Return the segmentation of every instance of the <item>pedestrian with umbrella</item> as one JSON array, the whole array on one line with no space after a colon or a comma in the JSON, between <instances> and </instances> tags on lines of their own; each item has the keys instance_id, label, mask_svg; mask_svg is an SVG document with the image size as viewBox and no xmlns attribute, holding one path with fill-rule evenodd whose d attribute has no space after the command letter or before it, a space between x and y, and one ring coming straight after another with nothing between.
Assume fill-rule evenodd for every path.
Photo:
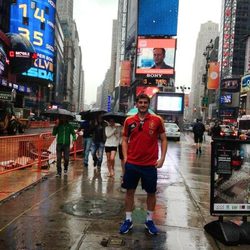
<instances>
[{"instance_id":1,"label":"pedestrian with umbrella","mask_svg":"<svg viewBox=\"0 0 250 250\"><path fill-rule=\"evenodd\" d=\"M91 148L93 140L93 135L95 126L94 124L94 120L86 120L80 125L82 126L78 129L83 131L83 157L84 157L83 161L84 167L88 168L89 155L91 151Z\"/></svg>"},{"instance_id":2,"label":"pedestrian with umbrella","mask_svg":"<svg viewBox=\"0 0 250 250\"><path fill-rule=\"evenodd\" d=\"M108 177L114 177L115 155L116 157L117 149L119 144L120 136L120 129L121 125L117 123L114 122L116 121L112 118L111 117L108 121L108 126L105 127L106 142L105 143L105 150L107 158L107 164L108 170L109 172Z\"/></svg>"},{"instance_id":3,"label":"pedestrian with umbrella","mask_svg":"<svg viewBox=\"0 0 250 250\"><path fill-rule=\"evenodd\" d=\"M118 151L119 157L121 164L122 171L121 180L122 182L122 178L124 174L124 159L122 151L122 144L121 146L122 140L122 134L123 124L126 118L126 115L122 112L112 112L114 111L103 114L102 116L104 120L114 119L115 123L121 124L122 125L118 127L119 131L119 140Z\"/></svg>"},{"instance_id":4,"label":"pedestrian with umbrella","mask_svg":"<svg viewBox=\"0 0 250 250\"><path fill-rule=\"evenodd\" d=\"M105 133L105 125L101 115L98 115L97 119L95 119L94 126L93 136L93 140L91 150L92 155L94 163L94 169L95 171L97 166L98 172L99 170L100 172L103 159L104 146L106 138Z\"/></svg>"},{"instance_id":5,"label":"pedestrian with umbrella","mask_svg":"<svg viewBox=\"0 0 250 250\"><path fill-rule=\"evenodd\" d=\"M60 117L64 117L65 119L65 117L69 120L73 120L74 116L72 112L68 110L60 108L55 108L57 109L49 109L41 113L41 115L43 115L50 118L55 119L59 119Z\"/></svg>"},{"instance_id":6,"label":"pedestrian with umbrella","mask_svg":"<svg viewBox=\"0 0 250 250\"><path fill-rule=\"evenodd\" d=\"M64 160L64 174L66 175L68 171L69 159L70 149L70 145L71 135L73 139L74 142L76 139L76 135L73 127L69 122L68 123L69 119L68 117L64 115L60 115L55 126L54 127L52 133L55 136L57 136L57 141L56 150L57 160L56 164L57 168L57 172L56 176L61 178L61 174L62 170L61 166L62 156Z\"/></svg>"}]
</instances>

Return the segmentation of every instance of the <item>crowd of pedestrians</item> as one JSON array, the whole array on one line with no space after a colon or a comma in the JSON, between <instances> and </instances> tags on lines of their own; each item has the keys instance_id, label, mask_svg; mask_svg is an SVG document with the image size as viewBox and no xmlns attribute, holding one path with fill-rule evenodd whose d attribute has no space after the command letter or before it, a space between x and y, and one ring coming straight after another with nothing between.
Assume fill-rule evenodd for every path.
<instances>
[{"instance_id":1,"label":"crowd of pedestrians","mask_svg":"<svg viewBox=\"0 0 250 250\"><path fill-rule=\"evenodd\" d=\"M140 180L143 189L147 194L147 216L145 219L145 226L150 234L157 234L158 230L153 221L153 215L156 203L157 175L157 168L162 168L167 150L167 142L163 120L158 116L148 112L150 102L150 98L144 94L140 94L136 99L136 106L139 113L126 118L125 122L116 123L114 118L105 119L100 115L93 119L85 121L78 130L83 132L83 167L88 169L90 162L89 155L92 155L94 170L100 172L103 161L103 155L105 150L107 160L108 178L112 180L115 176L115 158L118 151L122 171L121 180L121 190L125 190L125 219L120 228L120 233L124 234L133 228L132 216L132 212L134 208L134 198L136 189ZM64 173L66 174L68 170L69 153L71 136L73 140L76 140L76 135L72 126L64 119L53 128L53 135L57 135L57 176L61 176L61 163L62 155L64 158ZM158 143L159 139L161 143L160 152L158 152Z\"/></svg>"}]
</instances>

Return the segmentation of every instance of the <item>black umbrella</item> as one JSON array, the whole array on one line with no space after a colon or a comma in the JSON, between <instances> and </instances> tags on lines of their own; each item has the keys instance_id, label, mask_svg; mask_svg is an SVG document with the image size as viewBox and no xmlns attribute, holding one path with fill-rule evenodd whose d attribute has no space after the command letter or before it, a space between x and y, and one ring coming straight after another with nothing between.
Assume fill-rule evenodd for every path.
<instances>
[{"instance_id":1,"label":"black umbrella","mask_svg":"<svg viewBox=\"0 0 250 250\"><path fill-rule=\"evenodd\" d=\"M72 119L74 118L74 114L72 112L65 109L58 108L56 109L49 109L43 112L42 115L52 118L56 118L65 117Z\"/></svg>"},{"instance_id":2,"label":"black umbrella","mask_svg":"<svg viewBox=\"0 0 250 250\"><path fill-rule=\"evenodd\" d=\"M126 118L126 115L124 113L120 112L109 112L102 115L102 117L103 119L108 121L110 119L115 119L113 120L117 123L123 124Z\"/></svg>"},{"instance_id":3,"label":"black umbrella","mask_svg":"<svg viewBox=\"0 0 250 250\"><path fill-rule=\"evenodd\" d=\"M80 114L83 120L93 120L98 117L98 116L103 114L108 112L106 110L98 109L97 108L95 109L89 110L80 112L79 114Z\"/></svg>"}]
</instances>

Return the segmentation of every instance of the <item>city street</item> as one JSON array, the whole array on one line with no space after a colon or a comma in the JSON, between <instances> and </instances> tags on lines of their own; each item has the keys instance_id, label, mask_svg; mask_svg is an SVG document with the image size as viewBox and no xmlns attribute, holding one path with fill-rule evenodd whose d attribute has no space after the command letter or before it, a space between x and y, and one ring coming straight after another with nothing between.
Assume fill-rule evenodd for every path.
<instances>
[{"instance_id":1,"label":"city street","mask_svg":"<svg viewBox=\"0 0 250 250\"><path fill-rule=\"evenodd\" d=\"M61 249L169 249L248 249L248 246L232 247L227 247L216 241L204 231L203 226L209 222L218 218L209 215L210 162L210 138L207 137L201 156L196 156L192 134L182 134L180 142L169 141L169 146L166 160L163 168L158 170L158 181L157 202L154 220L160 231L159 236L152 236L147 234L144 228L144 223L146 211L145 203L146 195L139 187L136 193L135 208L133 215L134 226L133 231L121 236L118 232L120 224L124 218L124 194L120 188L121 169L118 157L116 161L116 173L115 178L108 178L104 160L101 172L95 171L92 165L92 160L91 156L89 169L84 168L81 160L71 162L69 174L60 178L55 178L55 165L51 167L49 174L44 176L41 180L27 189L1 202L0 207L0 249Z\"/></svg>"}]
</instances>

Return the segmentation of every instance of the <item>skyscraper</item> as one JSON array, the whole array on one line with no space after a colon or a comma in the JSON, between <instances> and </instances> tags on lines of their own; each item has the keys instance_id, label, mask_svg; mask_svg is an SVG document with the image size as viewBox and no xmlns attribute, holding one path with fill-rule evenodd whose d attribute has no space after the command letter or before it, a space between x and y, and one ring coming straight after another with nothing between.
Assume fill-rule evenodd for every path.
<instances>
[{"instance_id":1,"label":"skyscraper","mask_svg":"<svg viewBox=\"0 0 250 250\"><path fill-rule=\"evenodd\" d=\"M250 0L223 0L223 9L222 7L223 14L221 22L222 22L222 27L220 35L220 50L219 60L221 60L221 74L222 78L235 77L241 77L244 73L244 63L245 59L246 39L250 32Z\"/></svg>"},{"instance_id":2,"label":"skyscraper","mask_svg":"<svg viewBox=\"0 0 250 250\"><path fill-rule=\"evenodd\" d=\"M67 20L71 19L72 21L73 17L73 12L74 0L57 0L56 6L57 10L60 15L60 19L63 20Z\"/></svg>"},{"instance_id":3,"label":"skyscraper","mask_svg":"<svg viewBox=\"0 0 250 250\"><path fill-rule=\"evenodd\" d=\"M218 24L210 21L206 22L208 23L201 24L199 33L197 39L196 44L195 57L193 63L192 81L192 85L191 87L192 91L190 94L190 108L196 111L193 118L196 118L201 116L201 112L202 100L204 93L204 85L202 85L202 76L205 72L205 67L206 61L203 55L204 52L210 40L213 39L213 40L219 35L219 31Z\"/></svg>"}]
</instances>

